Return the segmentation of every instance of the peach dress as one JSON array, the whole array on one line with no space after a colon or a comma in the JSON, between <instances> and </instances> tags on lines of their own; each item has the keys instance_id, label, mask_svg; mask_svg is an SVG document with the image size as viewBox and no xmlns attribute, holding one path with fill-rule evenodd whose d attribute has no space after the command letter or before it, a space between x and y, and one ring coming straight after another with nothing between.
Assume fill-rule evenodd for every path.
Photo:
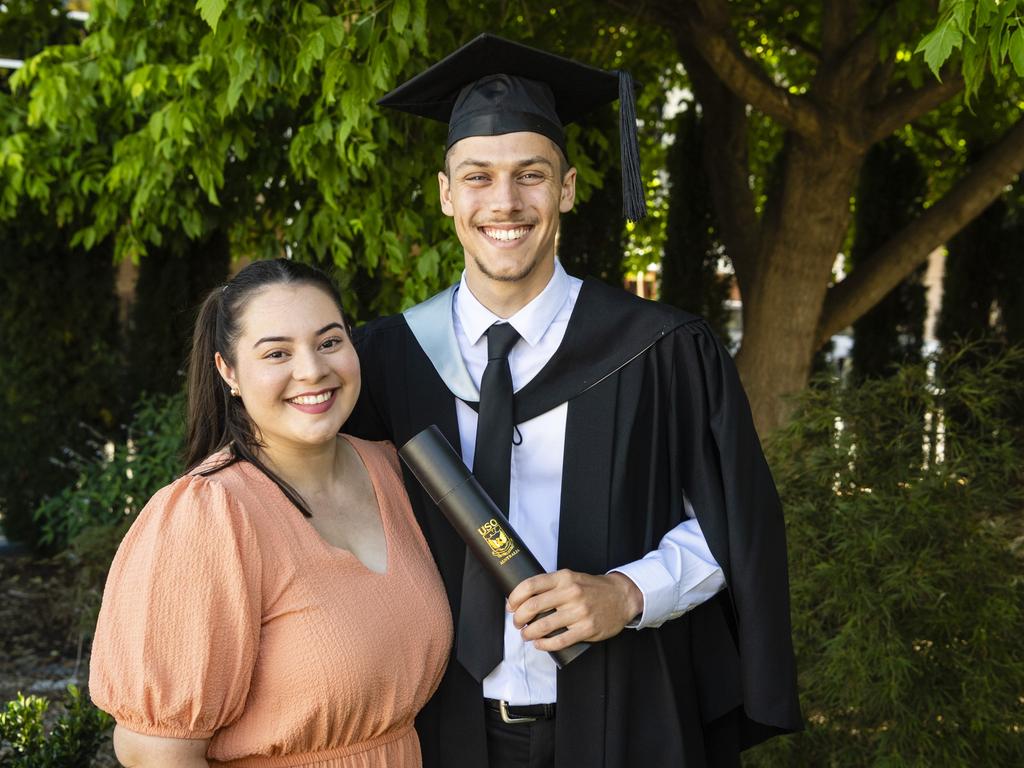
<instances>
[{"instance_id":1,"label":"peach dress","mask_svg":"<svg viewBox=\"0 0 1024 768\"><path fill-rule=\"evenodd\" d=\"M435 689L444 670L452 638L451 618L442 584L406 497L393 446L346 437L363 460L376 493L387 544L387 571L374 573L349 551L329 545L264 474L244 461L207 476L187 475L158 492L140 514L118 550L108 578L92 650L90 692L94 702L129 730L162 737L211 739L207 755L211 764L245 768L404 768L422 765L413 719Z\"/></svg>"}]
</instances>

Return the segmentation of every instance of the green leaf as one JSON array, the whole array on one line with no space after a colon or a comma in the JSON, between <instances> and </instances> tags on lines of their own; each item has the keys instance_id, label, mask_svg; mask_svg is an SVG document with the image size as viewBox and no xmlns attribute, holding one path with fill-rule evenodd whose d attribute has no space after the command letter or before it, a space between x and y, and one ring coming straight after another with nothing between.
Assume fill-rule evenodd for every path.
<instances>
[{"instance_id":1,"label":"green leaf","mask_svg":"<svg viewBox=\"0 0 1024 768\"><path fill-rule=\"evenodd\" d=\"M394 3L391 15L392 25L395 31L400 34L404 31L408 22L410 14L410 4L409 0L394 0Z\"/></svg>"},{"instance_id":2,"label":"green leaf","mask_svg":"<svg viewBox=\"0 0 1024 768\"><path fill-rule=\"evenodd\" d=\"M325 42L323 37L320 32L316 32L307 39L301 48L297 61L297 69L299 72L308 73L316 62L323 58L325 51Z\"/></svg>"},{"instance_id":3,"label":"green leaf","mask_svg":"<svg viewBox=\"0 0 1024 768\"><path fill-rule=\"evenodd\" d=\"M934 30L923 38L917 47L914 53L924 53L924 59L935 76L939 78L939 71L942 65L950 56L954 47L958 48L962 46L963 36L953 21L944 21Z\"/></svg>"},{"instance_id":4,"label":"green leaf","mask_svg":"<svg viewBox=\"0 0 1024 768\"><path fill-rule=\"evenodd\" d=\"M436 248L429 248L422 251L416 261L416 270L421 278L427 278L436 275L439 267L440 259L440 254Z\"/></svg>"},{"instance_id":5,"label":"green leaf","mask_svg":"<svg viewBox=\"0 0 1024 768\"><path fill-rule=\"evenodd\" d=\"M976 29L979 29L987 25L992 15L996 14L999 9L995 0L978 0L976 11Z\"/></svg>"},{"instance_id":6,"label":"green leaf","mask_svg":"<svg viewBox=\"0 0 1024 768\"><path fill-rule=\"evenodd\" d=\"M972 99L978 92L985 73L989 32L987 28L978 33L978 44L965 48L963 55L963 64L962 68L965 85L965 93L968 100Z\"/></svg>"},{"instance_id":7,"label":"green leaf","mask_svg":"<svg viewBox=\"0 0 1024 768\"><path fill-rule=\"evenodd\" d=\"M248 49L240 46L236 51L232 62L228 63L231 76L226 97L226 108L229 113L234 110L242 93L243 88L252 77L257 67L257 60Z\"/></svg>"},{"instance_id":8,"label":"green leaf","mask_svg":"<svg viewBox=\"0 0 1024 768\"><path fill-rule=\"evenodd\" d=\"M999 28L993 28L989 44L990 65L993 73L997 72L1002 60L1000 54L1001 41L1004 34L1008 36L1008 32Z\"/></svg>"},{"instance_id":9,"label":"green leaf","mask_svg":"<svg viewBox=\"0 0 1024 768\"><path fill-rule=\"evenodd\" d=\"M1018 77L1024 77L1024 28L1018 27L1013 33L1010 39L1008 51L1009 57L1015 72Z\"/></svg>"},{"instance_id":10,"label":"green leaf","mask_svg":"<svg viewBox=\"0 0 1024 768\"><path fill-rule=\"evenodd\" d=\"M942 19L949 19L963 35L970 37L970 21L974 8L974 3L968 3L967 0L949 0L941 5L944 6Z\"/></svg>"},{"instance_id":11,"label":"green leaf","mask_svg":"<svg viewBox=\"0 0 1024 768\"><path fill-rule=\"evenodd\" d=\"M197 0L196 7L204 21L216 32L218 23L225 9L227 0Z\"/></svg>"},{"instance_id":12,"label":"green leaf","mask_svg":"<svg viewBox=\"0 0 1024 768\"><path fill-rule=\"evenodd\" d=\"M340 17L335 17L322 28L322 32L329 44L333 47L337 47L341 45L346 35L345 24L345 20Z\"/></svg>"}]
</instances>

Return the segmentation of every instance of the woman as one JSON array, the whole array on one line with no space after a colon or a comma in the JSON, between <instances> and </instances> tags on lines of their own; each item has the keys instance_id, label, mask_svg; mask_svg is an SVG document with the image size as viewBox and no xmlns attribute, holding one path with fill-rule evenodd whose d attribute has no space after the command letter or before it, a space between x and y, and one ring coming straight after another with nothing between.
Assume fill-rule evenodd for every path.
<instances>
[{"instance_id":1,"label":"woman","mask_svg":"<svg viewBox=\"0 0 1024 768\"><path fill-rule=\"evenodd\" d=\"M119 547L108 578L92 653L90 692L96 704L116 717L115 750L124 766L306 766L320 768L367 768L421 765L413 718L439 683L451 640L451 621L443 588L403 490L394 448L338 435L361 389L359 363L348 336L338 294L322 272L285 260L255 262L205 300L197 320L189 376L187 474L155 494Z\"/></svg>"}]
</instances>

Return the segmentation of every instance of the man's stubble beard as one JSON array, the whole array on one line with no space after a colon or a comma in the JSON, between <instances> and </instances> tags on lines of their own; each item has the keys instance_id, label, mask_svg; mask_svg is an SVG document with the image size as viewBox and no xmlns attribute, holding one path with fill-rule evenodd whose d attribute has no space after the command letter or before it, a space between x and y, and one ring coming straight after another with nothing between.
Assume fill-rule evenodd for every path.
<instances>
[{"instance_id":1,"label":"man's stubble beard","mask_svg":"<svg viewBox=\"0 0 1024 768\"><path fill-rule=\"evenodd\" d=\"M533 273L544 259L544 257L539 255L536 258L525 264L521 270L512 274L500 275L493 273L479 257L474 254L470 254L480 273L489 279L497 281L510 283L523 281Z\"/></svg>"}]
</instances>

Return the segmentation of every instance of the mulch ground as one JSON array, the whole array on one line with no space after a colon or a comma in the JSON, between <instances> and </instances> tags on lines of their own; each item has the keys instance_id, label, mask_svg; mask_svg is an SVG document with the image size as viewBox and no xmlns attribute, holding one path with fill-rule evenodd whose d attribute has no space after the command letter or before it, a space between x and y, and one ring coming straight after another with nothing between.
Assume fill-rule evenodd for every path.
<instances>
[{"instance_id":1,"label":"mulch ground","mask_svg":"<svg viewBox=\"0 0 1024 768\"><path fill-rule=\"evenodd\" d=\"M26 556L0 557L0 706L22 694L42 696L51 701L46 720L51 723L62 713L62 700L68 685L73 684L86 691L88 676L88 648L82 643L70 603L71 581L68 566L58 562L34 560ZM97 757L93 766L105 768L118 765L108 744ZM4 762L4 753L0 748L0 763Z\"/></svg>"}]
</instances>

